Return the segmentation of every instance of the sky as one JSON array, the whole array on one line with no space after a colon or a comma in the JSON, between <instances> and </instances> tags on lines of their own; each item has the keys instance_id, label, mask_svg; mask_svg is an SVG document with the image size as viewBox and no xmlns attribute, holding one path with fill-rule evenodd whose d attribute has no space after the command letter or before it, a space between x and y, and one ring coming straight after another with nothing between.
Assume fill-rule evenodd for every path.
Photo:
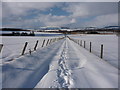
<instances>
[{"instance_id":1,"label":"sky","mask_svg":"<svg viewBox=\"0 0 120 90\"><path fill-rule=\"evenodd\" d=\"M2 15L1 14L0 17L2 16L2 23L2 27L7 27L20 28L39 29L40 27L49 26L64 26L72 28L85 27L102 27L109 26L118 25L118 3L116 2L2 2L2 5L0 4L2 7Z\"/></svg>"}]
</instances>

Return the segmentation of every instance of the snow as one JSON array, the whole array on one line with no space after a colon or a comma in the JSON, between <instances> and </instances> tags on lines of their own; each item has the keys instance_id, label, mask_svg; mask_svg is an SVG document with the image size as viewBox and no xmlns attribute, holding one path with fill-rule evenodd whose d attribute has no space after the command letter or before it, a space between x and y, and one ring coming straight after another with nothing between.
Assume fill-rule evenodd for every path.
<instances>
[{"instance_id":1,"label":"snow","mask_svg":"<svg viewBox=\"0 0 120 90\"><path fill-rule=\"evenodd\" d=\"M114 35L81 35L77 34L79 35L70 35L71 37L72 38L84 41L86 41L86 49L89 50L90 44L88 43L92 42L92 53L93 53L98 56L100 56L100 45L103 44L104 46L104 50L102 51L104 51L103 55L103 59L111 64L116 67L118 67L118 36ZM82 44L83 46L83 43Z\"/></svg>"},{"instance_id":2,"label":"snow","mask_svg":"<svg viewBox=\"0 0 120 90\"><path fill-rule=\"evenodd\" d=\"M118 87L118 70L109 64L97 57L92 54L91 54L87 51L86 51L82 48L76 45L72 42L68 40L67 39L67 43L66 41L68 47L65 46L61 53L60 58L58 61L53 61L51 64L49 71L42 79L37 85L36 88L71 88L113 88ZM92 80L92 84L91 82ZM54 77L51 77L52 76Z\"/></svg>"},{"instance_id":3,"label":"snow","mask_svg":"<svg viewBox=\"0 0 120 90\"><path fill-rule=\"evenodd\" d=\"M44 38L46 41L45 42L45 46L46 44L48 39L57 38L64 36L62 35L63 36L59 36L47 37L35 37L27 36L29 37L24 36L20 37L22 36L10 36L12 37L6 36L2 37L2 42L4 46L2 52L2 57L1 55L0 59L2 59L2 62L5 62L13 59L20 56L22 52L23 48L25 44L25 42L29 42L28 43L25 53L28 53L30 48L32 50L33 50L37 40L39 40L38 45L37 49L38 48L41 48Z\"/></svg>"},{"instance_id":4,"label":"snow","mask_svg":"<svg viewBox=\"0 0 120 90\"><path fill-rule=\"evenodd\" d=\"M60 43L59 41L59 46L57 43L57 46L53 45L50 47L49 45L49 47L38 50L30 55L29 54L14 60L3 65L3 87L12 88L34 88L35 86L39 81L48 71L49 67L49 63L50 63L52 59L55 54L55 52L57 52L62 42ZM46 57L42 57L44 56L46 55ZM56 47L55 48L55 49L52 48Z\"/></svg>"},{"instance_id":5,"label":"snow","mask_svg":"<svg viewBox=\"0 0 120 90\"><path fill-rule=\"evenodd\" d=\"M61 40L43 48L40 48L35 51L31 54L27 54L18 58L15 58L11 61L4 62L2 66L2 84L3 88L117 88L118 86L118 69L112 65L97 56L96 56L80 46L67 38Z\"/></svg>"},{"instance_id":6,"label":"snow","mask_svg":"<svg viewBox=\"0 0 120 90\"><path fill-rule=\"evenodd\" d=\"M35 32L35 36L44 36L45 38L45 36L49 37L58 36L63 36L63 34L61 33L56 33L58 34L54 33L42 32Z\"/></svg>"}]
</instances>

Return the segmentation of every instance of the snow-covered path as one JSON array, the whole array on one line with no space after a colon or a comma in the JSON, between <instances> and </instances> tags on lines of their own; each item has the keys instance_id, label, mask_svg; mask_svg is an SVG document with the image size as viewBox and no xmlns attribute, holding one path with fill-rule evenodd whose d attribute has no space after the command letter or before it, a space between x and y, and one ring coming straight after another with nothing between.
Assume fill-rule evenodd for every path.
<instances>
[{"instance_id":1,"label":"snow-covered path","mask_svg":"<svg viewBox=\"0 0 120 90\"><path fill-rule=\"evenodd\" d=\"M36 88L42 88L40 87L46 88L44 87L51 88L113 88L118 87L118 73L117 69L112 66L106 62L95 56L82 48L81 48L76 44L68 39L64 42L63 48L61 51L61 53L58 60L56 58L56 61L52 61L49 72L43 77L41 81L37 84Z\"/></svg>"},{"instance_id":2,"label":"snow-covered path","mask_svg":"<svg viewBox=\"0 0 120 90\"><path fill-rule=\"evenodd\" d=\"M14 88L12 87L21 88L68 88L117 88L118 86L118 69L114 67L108 63L96 56L90 53L83 48L79 46L67 38L63 40L61 40L45 48L38 50L31 55L27 55L18 59L7 63L2 66L3 68L3 87L8 88Z\"/></svg>"},{"instance_id":3,"label":"snow-covered path","mask_svg":"<svg viewBox=\"0 0 120 90\"><path fill-rule=\"evenodd\" d=\"M49 69L49 65L52 60L53 60L54 56L56 56L56 52L58 52L62 44L63 44L64 40L62 40L60 41L55 43L47 47L43 48L39 50L38 50L30 55L25 55L19 58L9 62L5 63L2 67L2 87L5 88L34 88L35 86L42 78L48 71Z\"/></svg>"}]
</instances>

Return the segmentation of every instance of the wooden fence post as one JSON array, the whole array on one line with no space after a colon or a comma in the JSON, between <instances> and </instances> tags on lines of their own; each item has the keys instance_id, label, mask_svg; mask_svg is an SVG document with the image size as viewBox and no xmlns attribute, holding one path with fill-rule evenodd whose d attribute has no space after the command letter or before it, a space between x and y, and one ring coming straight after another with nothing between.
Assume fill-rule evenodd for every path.
<instances>
[{"instance_id":1,"label":"wooden fence post","mask_svg":"<svg viewBox=\"0 0 120 90\"><path fill-rule=\"evenodd\" d=\"M80 45L80 40L78 41L79 43L78 44Z\"/></svg>"},{"instance_id":2,"label":"wooden fence post","mask_svg":"<svg viewBox=\"0 0 120 90\"><path fill-rule=\"evenodd\" d=\"M1 53L3 46L3 44L0 44L0 53Z\"/></svg>"},{"instance_id":3,"label":"wooden fence post","mask_svg":"<svg viewBox=\"0 0 120 90\"><path fill-rule=\"evenodd\" d=\"M82 39L80 45L81 47L82 45Z\"/></svg>"},{"instance_id":4,"label":"wooden fence post","mask_svg":"<svg viewBox=\"0 0 120 90\"><path fill-rule=\"evenodd\" d=\"M36 50L38 44L38 40L37 40L35 45L34 50Z\"/></svg>"},{"instance_id":5,"label":"wooden fence post","mask_svg":"<svg viewBox=\"0 0 120 90\"><path fill-rule=\"evenodd\" d=\"M103 43L101 46L101 53L100 58L103 58Z\"/></svg>"},{"instance_id":6,"label":"wooden fence post","mask_svg":"<svg viewBox=\"0 0 120 90\"><path fill-rule=\"evenodd\" d=\"M85 44L86 42L84 40L84 47L85 49Z\"/></svg>"},{"instance_id":7,"label":"wooden fence post","mask_svg":"<svg viewBox=\"0 0 120 90\"><path fill-rule=\"evenodd\" d=\"M51 44L52 39L51 38L49 44Z\"/></svg>"},{"instance_id":8,"label":"wooden fence post","mask_svg":"<svg viewBox=\"0 0 120 90\"><path fill-rule=\"evenodd\" d=\"M90 41L90 53L91 51L92 43Z\"/></svg>"},{"instance_id":9,"label":"wooden fence post","mask_svg":"<svg viewBox=\"0 0 120 90\"><path fill-rule=\"evenodd\" d=\"M25 42L25 44L21 55L24 55L26 48L28 44L28 42Z\"/></svg>"},{"instance_id":10,"label":"wooden fence post","mask_svg":"<svg viewBox=\"0 0 120 90\"><path fill-rule=\"evenodd\" d=\"M79 44L79 39L78 41L78 46Z\"/></svg>"},{"instance_id":11,"label":"wooden fence post","mask_svg":"<svg viewBox=\"0 0 120 90\"><path fill-rule=\"evenodd\" d=\"M46 45L47 47L49 40L48 38Z\"/></svg>"},{"instance_id":12,"label":"wooden fence post","mask_svg":"<svg viewBox=\"0 0 120 90\"><path fill-rule=\"evenodd\" d=\"M44 38L42 45L43 48L45 41L45 40Z\"/></svg>"}]
</instances>

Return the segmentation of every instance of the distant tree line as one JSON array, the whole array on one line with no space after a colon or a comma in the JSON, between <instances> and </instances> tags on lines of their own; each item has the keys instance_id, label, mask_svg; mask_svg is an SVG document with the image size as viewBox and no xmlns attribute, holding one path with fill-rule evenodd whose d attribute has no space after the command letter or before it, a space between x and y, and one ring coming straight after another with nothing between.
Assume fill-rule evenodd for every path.
<instances>
[{"instance_id":1,"label":"distant tree line","mask_svg":"<svg viewBox=\"0 0 120 90\"><path fill-rule=\"evenodd\" d=\"M10 35L15 36L35 36L34 32L26 33L28 32L20 32L22 33L18 32L12 32L12 34Z\"/></svg>"},{"instance_id":2,"label":"distant tree line","mask_svg":"<svg viewBox=\"0 0 120 90\"><path fill-rule=\"evenodd\" d=\"M35 36L34 31L27 30L14 28L3 28L1 29L0 29L2 32L0 35L3 36ZM4 31L10 31L12 33L4 33Z\"/></svg>"},{"instance_id":3,"label":"distant tree line","mask_svg":"<svg viewBox=\"0 0 120 90\"><path fill-rule=\"evenodd\" d=\"M28 32L20 32L22 33L18 32L14 32L10 33L2 33L1 36L35 36L34 32L26 33Z\"/></svg>"},{"instance_id":4,"label":"distant tree line","mask_svg":"<svg viewBox=\"0 0 120 90\"><path fill-rule=\"evenodd\" d=\"M5 31L31 31L29 30L23 29L15 28L1 28L0 30Z\"/></svg>"}]
</instances>

